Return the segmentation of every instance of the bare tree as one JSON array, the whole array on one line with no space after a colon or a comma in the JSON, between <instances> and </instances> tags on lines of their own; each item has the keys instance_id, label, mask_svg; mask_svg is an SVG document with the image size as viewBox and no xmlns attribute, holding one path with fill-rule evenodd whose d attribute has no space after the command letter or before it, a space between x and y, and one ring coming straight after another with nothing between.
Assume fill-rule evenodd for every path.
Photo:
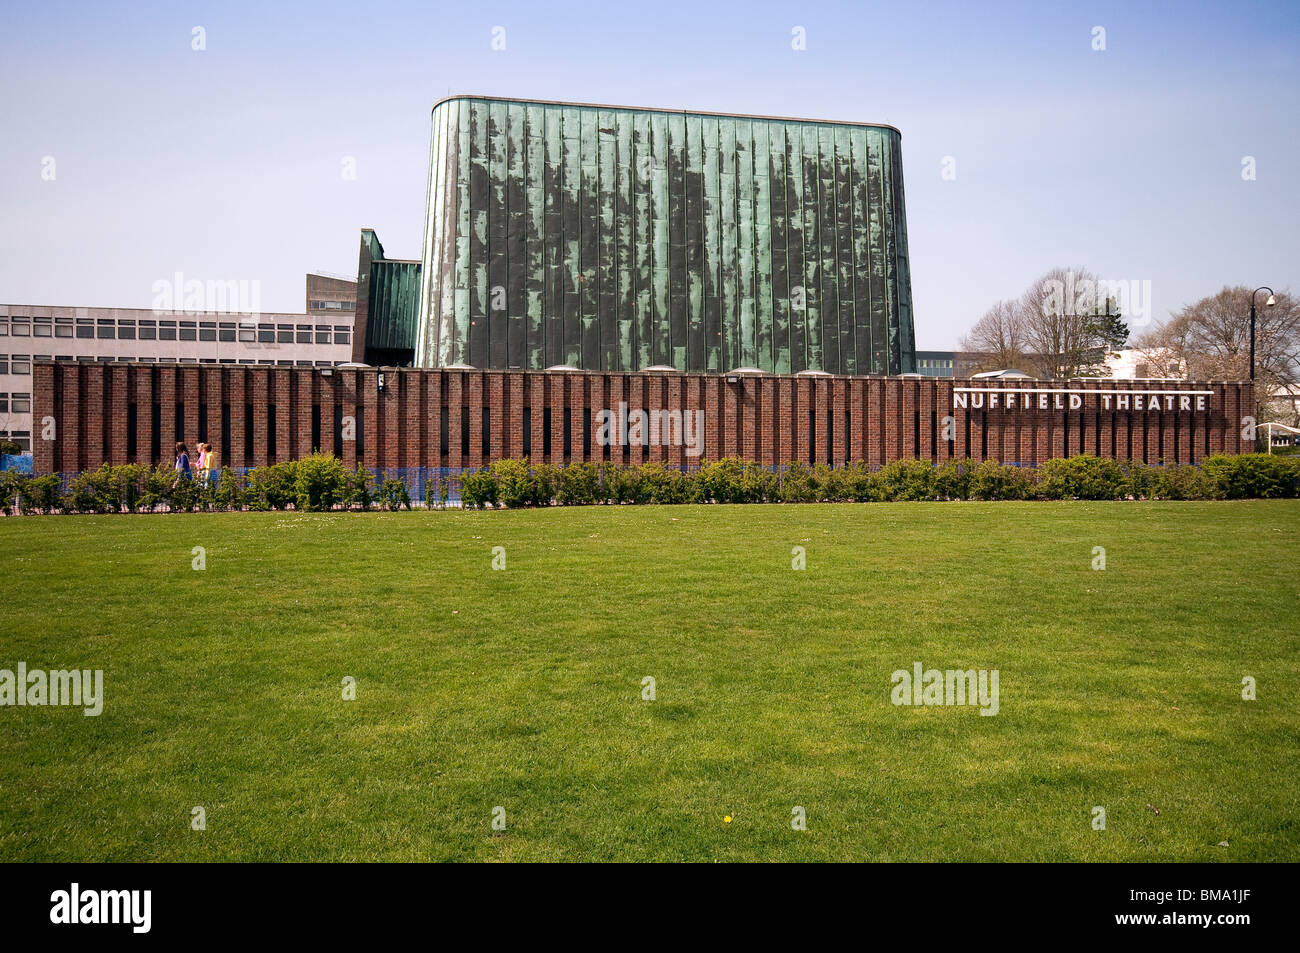
<instances>
[{"instance_id":1,"label":"bare tree","mask_svg":"<svg viewBox=\"0 0 1300 953\"><path fill-rule=\"evenodd\" d=\"M1219 293L1202 299L1174 314L1169 321L1152 329L1136 342L1144 354L1164 354L1166 362L1178 362L1187 377L1194 380L1245 380L1249 378L1249 312L1251 289L1245 286L1226 286ZM1295 399L1300 396L1300 300L1284 292L1276 294L1276 305L1267 308L1257 299L1256 346L1256 415L1260 420L1294 416Z\"/></svg>"},{"instance_id":2,"label":"bare tree","mask_svg":"<svg viewBox=\"0 0 1300 953\"><path fill-rule=\"evenodd\" d=\"M1018 299L1001 301L985 312L959 344L970 355L975 371L1019 367L1045 378L1064 378L1109 375L1104 358L1124 343L1128 333L1115 299L1108 294L1108 286L1086 269L1053 268L1033 283Z\"/></svg>"},{"instance_id":3,"label":"bare tree","mask_svg":"<svg viewBox=\"0 0 1300 953\"><path fill-rule=\"evenodd\" d=\"M1025 361L1025 333L1016 302L1004 300L996 303L976 322L960 342L960 348L971 356L973 372L1020 367Z\"/></svg>"},{"instance_id":4,"label":"bare tree","mask_svg":"<svg viewBox=\"0 0 1300 953\"><path fill-rule=\"evenodd\" d=\"M1041 377L1056 379L1066 379L1084 376L1110 376L1105 362L1106 356L1123 345L1129 332L1120 315L1117 302L1106 293L1105 286L1087 269L1052 268L1027 289L1017 303L1027 345Z\"/></svg>"}]
</instances>

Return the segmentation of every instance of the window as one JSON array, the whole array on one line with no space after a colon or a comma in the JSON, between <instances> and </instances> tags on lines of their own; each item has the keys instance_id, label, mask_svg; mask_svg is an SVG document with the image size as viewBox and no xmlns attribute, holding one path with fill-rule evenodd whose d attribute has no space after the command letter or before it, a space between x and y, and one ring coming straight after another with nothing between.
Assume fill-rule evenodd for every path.
<instances>
[{"instance_id":1,"label":"window","mask_svg":"<svg viewBox=\"0 0 1300 953\"><path fill-rule=\"evenodd\" d=\"M277 327L277 342L282 344L287 343L293 343L293 325L289 324L279 324Z\"/></svg>"},{"instance_id":2,"label":"window","mask_svg":"<svg viewBox=\"0 0 1300 953\"><path fill-rule=\"evenodd\" d=\"M30 318L26 317L14 316L10 318L12 337L27 337L31 335Z\"/></svg>"},{"instance_id":3,"label":"window","mask_svg":"<svg viewBox=\"0 0 1300 953\"><path fill-rule=\"evenodd\" d=\"M30 431L13 431L9 436L12 441L18 445L22 453L31 453Z\"/></svg>"},{"instance_id":4,"label":"window","mask_svg":"<svg viewBox=\"0 0 1300 953\"><path fill-rule=\"evenodd\" d=\"M138 327L138 340L157 340L157 325L155 320L140 320Z\"/></svg>"},{"instance_id":5,"label":"window","mask_svg":"<svg viewBox=\"0 0 1300 953\"><path fill-rule=\"evenodd\" d=\"M177 330L175 321L159 321L158 340L173 341L177 340Z\"/></svg>"},{"instance_id":6,"label":"window","mask_svg":"<svg viewBox=\"0 0 1300 953\"><path fill-rule=\"evenodd\" d=\"M8 336L9 332L9 320L7 316L0 316L0 336Z\"/></svg>"},{"instance_id":7,"label":"window","mask_svg":"<svg viewBox=\"0 0 1300 953\"><path fill-rule=\"evenodd\" d=\"M335 344L350 344L350 328L335 326Z\"/></svg>"},{"instance_id":8,"label":"window","mask_svg":"<svg viewBox=\"0 0 1300 953\"><path fill-rule=\"evenodd\" d=\"M9 373L17 375L20 374L30 374L31 370L30 355L23 354L23 355L16 354L11 356Z\"/></svg>"},{"instance_id":9,"label":"window","mask_svg":"<svg viewBox=\"0 0 1300 953\"><path fill-rule=\"evenodd\" d=\"M87 318L78 318L76 321L75 335L77 339L90 339L94 337L94 323L93 319Z\"/></svg>"},{"instance_id":10,"label":"window","mask_svg":"<svg viewBox=\"0 0 1300 953\"><path fill-rule=\"evenodd\" d=\"M9 360L7 355L0 355L0 374L9 374Z\"/></svg>"},{"instance_id":11,"label":"window","mask_svg":"<svg viewBox=\"0 0 1300 953\"><path fill-rule=\"evenodd\" d=\"M296 342L300 344L308 344L312 343L312 329L311 325L298 325L296 331Z\"/></svg>"},{"instance_id":12,"label":"window","mask_svg":"<svg viewBox=\"0 0 1300 953\"><path fill-rule=\"evenodd\" d=\"M218 340L222 342L234 342L236 339L236 328L234 322L220 322L219 329Z\"/></svg>"},{"instance_id":13,"label":"window","mask_svg":"<svg viewBox=\"0 0 1300 953\"><path fill-rule=\"evenodd\" d=\"M200 322L199 329L199 340L207 342L215 342L217 338L216 322Z\"/></svg>"},{"instance_id":14,"label":"window","mask_svg":"<svg viewBox=\"0 0 1300 953\"><path fill-rule=\"evenodd\" d=\"M128 320L119 320L117 330L118 339L123 340L135 340L137 328L134 319Z\"/></svg>"},{"instance_id":15,"label":"window","mask_svg":"<svg viewBox=\"0 0 1300 953\"><path fill-rule=\"evenodd\" d=\"M115 333L115 322L111 319L99 319L96 323L96 338L103 340L110 340L114 339Z\"/></svg>"},{"instance_id":16,"label":"window","mask_svg":"<svg viewBox=\"0 0 1300 953\"><path fill-rule=\"evenodd\" d=\"M73 319L69 317L56 317L54 333L56 338L70 338L74 337Z\"/></svg>"},{"instance_id":17,"label":"window","mask_svg":"<svg viewBox=\"0 0 1300 953\"><path fill-rule=\"evenodd\" d=\"M316 325L315 343L320 344L331 344L330 326L326 325Z\"/></svg>"},{"instance_id":18,"label":"window","mask_svg":"<svg viewBox=\"0 0 1300 953\"><path fill-rule=\"evenodd\" d=\"M34 336L39 337L52 337L53 331L52 320L48 317L38 317L34 319L33 330Z\"/></svg>"},{"instance_id":19,"label":"window","mask_svg":"<svg viewBox=\"0 0 1300 953\"><path fill-rule=\"evenodd\" d=\"M258 341L261 343L275 343L275 330L274 325L264 324L258 326Z\"/></svg>"},{"instance_id":20,"label":"window","mask_svg":"<svg viewBox=\"0 0 1300 953\"><path fill-rule=\"evenodd\" d=\"M253 327L246 327L240 326L237 331L238 341L245 343L254 343L256 340L256 329Z\"/></svg>"},{"instance_id":21,"label":"window","mask_svg":"<svg viewBox=\"0 0 1300 953\"><path fill-rule=\"evenodd\" d=\"M192 321L180 321L179 339L182 341L195 341L197 333L196 327L196 323Z\"/></svg>"},{"instance_id":22,"label":"window","mask_svg":"<svg viewBox=\"0 0 1300 953\"><path fill-rule=\"evenodd\" d=\"M9 413L9 395L6 393L0 393L0 413Z\"/></svg>"}]
</instances>

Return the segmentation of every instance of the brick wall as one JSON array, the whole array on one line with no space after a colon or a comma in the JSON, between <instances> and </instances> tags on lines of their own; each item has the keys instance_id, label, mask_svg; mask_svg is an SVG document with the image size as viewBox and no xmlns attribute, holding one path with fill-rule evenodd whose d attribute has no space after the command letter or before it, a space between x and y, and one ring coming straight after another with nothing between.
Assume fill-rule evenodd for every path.
<instances>
[{"instance_id":1,"label":"brick wall","mask_svg":"<svg viewBox=\"0 0 1300 953\"><path fill-rule=\"evenodd\" d=\"M251 466L297 457L317 448L333 452L337 425L342 438L337 450L349 466L464 466L522 453L524 408L529 408L531 456L537 462L602 461L605 453L598 439L601 410L703 412L702 455L693 456L681 445L612 447L609 459L616 463L660 460L674 465L738 454L766 464L864 459L874 466L898 459L990 458L1027 465L1081 452L1156 462L1195 462L1214 452L1242 452L1241 414L1254 405L1249 382L1164 383L1148 385L1135 381L1003 382L902 378L741 376L732 383L720 375L605 374L552 372L271 368L236 366L104 365L42 362L33 368L34 455L38 472L77 471L108 462L170 462L175 441L198 442L200 419L226 464ZM55 421L55 440L41 439L46 417ZM570 447L565 456L565 408L570 412ZM245 406L251 409L251 441L246 438ZM448 422L445 453L441 430L443 408ZM550 456L544 457L548 408ZM485 409L489 455L483 455Z\"/></svg>"}]
</instances>

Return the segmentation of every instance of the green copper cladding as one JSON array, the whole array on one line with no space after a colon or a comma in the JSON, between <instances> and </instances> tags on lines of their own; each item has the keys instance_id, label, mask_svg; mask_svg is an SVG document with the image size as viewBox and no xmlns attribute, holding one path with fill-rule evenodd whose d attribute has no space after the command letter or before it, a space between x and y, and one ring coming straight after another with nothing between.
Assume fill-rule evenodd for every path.
<instances>
[{"instance_id":1,"label":"green copper cladding","mask_svg":"<svg viewBox=\"0 0 1300 953\"><path fill-rule=\"evenodd\" d=\"M433 108L427 214L415 364L426 368L462 363L481 368L543 368L557 364L619 372L666 364L687 371L724 371L746 365L781 374L814 369L840 374L894 374L914 371L914 339L899 132L886 126L455 96Z\"/></svg>"}]
</instances>

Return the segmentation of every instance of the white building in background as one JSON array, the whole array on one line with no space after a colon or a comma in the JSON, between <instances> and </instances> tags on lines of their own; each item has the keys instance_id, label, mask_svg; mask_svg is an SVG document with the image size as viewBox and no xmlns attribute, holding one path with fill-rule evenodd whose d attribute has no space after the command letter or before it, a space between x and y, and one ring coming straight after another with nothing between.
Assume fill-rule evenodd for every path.
<instances>
[{"instance_id":1,"label":"white building in background","mask_svg":"<svg viewBox=\"0 0 1300 953\"><path fill-rule=\"evenodd\" d=\"M32 362L52 360L100 363L167 363L299 366L335 366L352 360L356 294L356 282L332 276L306 275L305 313L260 313L163 311L159 310L0 304L0 438L14 441L26 454L32 450Z\"/></svg>"},{"instance_id":2,"label":"white building in background","mask_svg":"<svg viewBox=\"0 0 1300 953\"><path fill-rule=\"evenodd\" d=\"M1124 380L1181 380L1186 378L1185 368L1178 364L1178 373L1161 373L1176 363L1172 358L1161 360L1168 352L1161 349L1154 352L1130 348L1108 354L1105 364L1111 370L1111 379Z\"/></svg>"}]
</instances>

